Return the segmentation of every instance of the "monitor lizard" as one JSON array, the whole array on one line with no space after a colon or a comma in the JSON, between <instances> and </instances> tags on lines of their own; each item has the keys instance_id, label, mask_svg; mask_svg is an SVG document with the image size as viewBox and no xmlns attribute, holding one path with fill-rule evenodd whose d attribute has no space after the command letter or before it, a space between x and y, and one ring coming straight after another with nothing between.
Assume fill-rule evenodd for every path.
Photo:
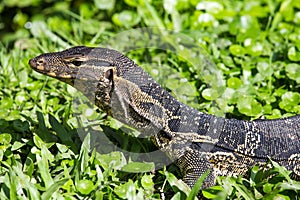
<instances>
[{"instance_id":1,"label":"monitor lizard","mask_svg":"<svg viewBox=\"0 0 300 200\"><path fill-rule=\"evenodd\" d=\"M300 174L300 115L283 119L246 121L234 119L228 119L204 113L190 107L178 101L157 83L140 67L127 57L115 50L104 48L97 48L78 46L60 52L48 53L37 56L29 61L30 66L36 71L72 85L84 94L105 112L118 120L147 134L151 137L156 146L166 153L179 167L184 175L183 179L189 186L193 186L198 177L207 170L211 170L204 183L203 188L216 184L216 177L222 175L233 176L246 173L250 167L256 164L263 165L268 162L270 158L292 171L291 176L299 180Z\"/></svg>"}]
</instances>

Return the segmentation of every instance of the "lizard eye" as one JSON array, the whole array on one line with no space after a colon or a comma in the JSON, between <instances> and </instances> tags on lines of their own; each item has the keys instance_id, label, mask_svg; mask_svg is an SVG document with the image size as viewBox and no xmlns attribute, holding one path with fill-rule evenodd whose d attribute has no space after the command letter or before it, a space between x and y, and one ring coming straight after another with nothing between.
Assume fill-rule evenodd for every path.
<instances>
[{"instance_id":1,"label":"lizard eye","mask_svg":"<svg viewBox=\"0 0 300 200\"><path fill-rule=\"evenodd\" d=\"M72 64L76 66L80 66L82 63L82 61L79 61L75 60L71 62Z\"/></svg>"}]
</instances>

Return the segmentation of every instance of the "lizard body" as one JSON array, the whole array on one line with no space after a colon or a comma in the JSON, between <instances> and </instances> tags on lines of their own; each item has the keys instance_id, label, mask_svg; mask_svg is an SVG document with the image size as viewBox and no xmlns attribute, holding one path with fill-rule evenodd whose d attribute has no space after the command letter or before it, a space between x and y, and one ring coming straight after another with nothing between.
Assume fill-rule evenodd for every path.
<instances>
[{"instance_id":1,"label":"lizard body","mask_svg":"<svg viewBox=\"0 0 300 200\"><path fill-rule=\"evenodd\" d=\"M152 137L154 143L172 159L176 161L184 176L184 180L189 186L193 186L198 177L208 169L212 169L202 187L215 185L216 177L222 175L232 175L245 174L250 166L257 164L264 165L270 158L293 172L292 177L300 178L300 115L288 118L272 120L247 121L223 118L203 113L178 101L173 97L157 83L140 67L128 58L115 50L103 48L94 48L79 46L60 52L43 54L29 61L30 66L35 70L41 73L68 83L78 89L106 113L123 122Z\"/></svg>"}]
</instances>

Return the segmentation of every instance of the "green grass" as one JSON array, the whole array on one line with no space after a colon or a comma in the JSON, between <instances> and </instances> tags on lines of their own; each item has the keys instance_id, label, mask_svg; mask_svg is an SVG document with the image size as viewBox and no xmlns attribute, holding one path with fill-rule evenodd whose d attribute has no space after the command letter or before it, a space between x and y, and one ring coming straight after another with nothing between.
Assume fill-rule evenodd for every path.
<instances>
[{"instance_id":1,"label":"green grass","mask_svg":"<svg viewBox=\"0 0 300 200\"><path fill-rule=\"evenodd\" d=\"M191 190L182 181L177 167L173 165L154 171L153 162L139 162L135 154L125 154L113 145L106 147L111 142L130 152L146 152L156 149L147 139L136 138L137 132L104 115L101 111L92 105L75 90L63 83L32 71L28 64L28 60L44 52L58 51L74 45L109 46L120 50L140 65L179 100L201 111L217 115L242 119L277 118L300 114L300 95L299 91L300 75L300 41L298 37L300 30L300 5L297 0L233 1L216 1L204 2L179 0L173 7L166 1L127 0L122 2L99 0L89 3L78 1L50 2L46 5L39 1L27 0L22 4L16 1L3 1L0 5L1 20L0 25L1 48L0 57L0 199L7 199L135 199L192 199L201 183ZM300 183L289 178L289 172L275 163L271 163L273 167L266 169L251 168L248 177L219 177L218 185L204 191L203 195L208 198L225 199L299 199ZM135 28L141 27L156 27L160 29L148 29L146 33ZM104 141L100 145L95 143L97 137ZM24 28L25 23L31 29ZM151 41L148 32L152 32Z\"/></svg>"}]
</instances>

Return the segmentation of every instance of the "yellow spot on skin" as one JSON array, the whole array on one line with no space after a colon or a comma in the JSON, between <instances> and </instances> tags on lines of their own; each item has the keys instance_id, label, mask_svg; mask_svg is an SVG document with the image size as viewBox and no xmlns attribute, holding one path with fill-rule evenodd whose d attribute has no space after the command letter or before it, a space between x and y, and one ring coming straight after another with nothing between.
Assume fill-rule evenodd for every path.
<instances>
[{"instance_id":1,"label":"yellow spot on skin","mask_svg":"<svg viewBox=\"0 0 300 200\"><path fill-rule=\"evenodd\" d=\"M67 74L63 75L61 75L61 78L71 79L73 77L71 75Z\"/></svg>"},{"instance_id":2,"label":"yellow spot on skin","mask_svg":"<svg viewBox=\"0 0 300 200\"><path fill-rule=\"evenodd\" d=\"M58 76L55 74L57 73L51 72L50 72L46 74L49 76L54 77Z\"/></svg>"},{"instance_id":3,"label":"yellow spot on skin","mask_svg":"<svg viewBox=\"0 0 300 200\"><path fill-rule=\"evenodd\" d=\"M37 69L43 71L44 71L44 66L40 66L42 65L38 66L37 65Z\"/></svg>"}]
</instances>

